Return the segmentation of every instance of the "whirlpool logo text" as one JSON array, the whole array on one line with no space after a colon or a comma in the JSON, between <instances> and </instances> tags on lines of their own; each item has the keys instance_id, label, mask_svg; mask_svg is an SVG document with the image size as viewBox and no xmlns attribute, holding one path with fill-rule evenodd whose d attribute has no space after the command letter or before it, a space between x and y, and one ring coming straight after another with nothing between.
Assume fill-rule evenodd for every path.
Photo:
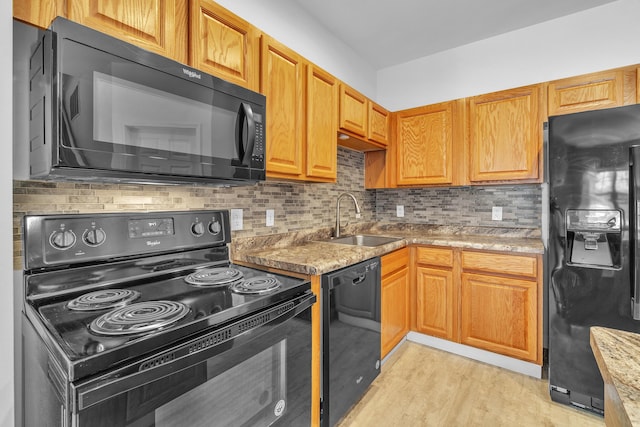
<instances>
[{"instance_id":1,"label":"whirlpool logo text","mask_svg":"<svg viewBox=\"0 0 640 427\"><path fill-rule=\"evenodd\" d=\"M201 78L201 74L198 73L194 71L184 68L183 69L183 73L192 78L202 79Z\"/></svg>"}]
</instances>

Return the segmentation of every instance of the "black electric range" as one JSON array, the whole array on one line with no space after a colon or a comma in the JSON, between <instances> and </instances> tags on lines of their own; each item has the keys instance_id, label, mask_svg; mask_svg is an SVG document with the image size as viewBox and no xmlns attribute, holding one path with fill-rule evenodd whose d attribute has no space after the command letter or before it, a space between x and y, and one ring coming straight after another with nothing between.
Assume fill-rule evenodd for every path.
<instances>
[{"instance_id":1,"label":"black electric range","mask_svg":"<svg viewBox=\"0 0 640 427\"><path fill-rule=\"evenodd\" d=\"M66 381L72 381L90 376L137 358L156 353L169 346L223 327L251 315L299 298L309 298L310 281L232 264L229 259L230 226L228 210L168 212L121 214L26 216L24 226L25 258L25 287L24 314L63 371Z\"/></svg>"}]
</instances>

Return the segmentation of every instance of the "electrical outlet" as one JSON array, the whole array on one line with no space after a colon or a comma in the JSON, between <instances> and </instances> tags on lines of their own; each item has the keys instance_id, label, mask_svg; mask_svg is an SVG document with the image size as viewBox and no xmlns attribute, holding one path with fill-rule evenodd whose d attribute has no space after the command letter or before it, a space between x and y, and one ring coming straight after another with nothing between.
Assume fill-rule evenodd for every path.
<instances>
[{"instance_id":1,"label":"electrical outlet","mask_svg":"<svg viewBox=\"0 0 640 427\"><path fill-rule=\"evenodd\" d=\"M404 205L397 205L396 208L396 216L399 217L404 217Z\"/></svg>"},{"instance_id":2,"label":"electrical outlet","mask_svg":"<svg viewBox=\"0 0 640 427\"><path fill-rule=\"evenodd\" d=\"M272 209L267 209L266 212L266 225L267 227L271 227L274 226L274 210Z\"/></svg>"},{"instance_id":3,"label":"electrical outlet","mask_svg":"<svg viewBox=\"0 0 640 427\"><path fill-rule=\"evenodd\" d=\"M243 210L241 209L231 209L231 230L233 231L238 230L242 230L243 228Z\"/></svg>"},{"instance_id":4,"label":"electrical outlet","mask_svg":"<svg viewBox=\"0 0 640 427\"><path fill-rule=\"evenodd\" d=\"M503 220L502 219L502 207L492 207L492 220L499 221Z\"/></svg>"}]
</instances>

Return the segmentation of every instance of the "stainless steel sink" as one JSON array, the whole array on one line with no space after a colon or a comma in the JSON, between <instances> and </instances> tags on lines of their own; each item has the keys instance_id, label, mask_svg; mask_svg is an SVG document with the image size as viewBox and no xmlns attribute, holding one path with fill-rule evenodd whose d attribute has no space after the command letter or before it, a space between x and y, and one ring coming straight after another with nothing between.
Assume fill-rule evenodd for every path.
<instances>
[{"instance_id":1,"label":"stainless steel sink","mask_svg":"<svg viewBox=\"0 0 640 427\"><path fill-rule=\"evenodd\" d=\"M341 244L372 247L378 246L390 243L401 240L400 238L382 236L368 235L354 235L350 236L345 236L328 240L326 242Z\"/></svg>"}]
</instances>

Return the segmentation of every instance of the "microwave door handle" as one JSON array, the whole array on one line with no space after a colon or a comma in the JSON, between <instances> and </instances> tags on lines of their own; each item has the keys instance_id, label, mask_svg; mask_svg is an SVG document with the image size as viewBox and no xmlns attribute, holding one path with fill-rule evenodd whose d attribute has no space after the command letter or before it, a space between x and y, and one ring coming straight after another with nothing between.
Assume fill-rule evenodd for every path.
<instances>
[{"instance_id":1,"label":"microwave door handle","mask_svg":"<svg viewBox=\"0 0 640 427\"><path fill-rule=\"evenodd\" d=\"M255 121L251 105L246 103L242 103L238 116L238 138L237 142L238 146L239 159L243 165L250 166L255 143ZM245 148L244 144L244 139L245 135L243 133L245 120L247 124L247 144Z\"/></svg>"}]
</instances>

